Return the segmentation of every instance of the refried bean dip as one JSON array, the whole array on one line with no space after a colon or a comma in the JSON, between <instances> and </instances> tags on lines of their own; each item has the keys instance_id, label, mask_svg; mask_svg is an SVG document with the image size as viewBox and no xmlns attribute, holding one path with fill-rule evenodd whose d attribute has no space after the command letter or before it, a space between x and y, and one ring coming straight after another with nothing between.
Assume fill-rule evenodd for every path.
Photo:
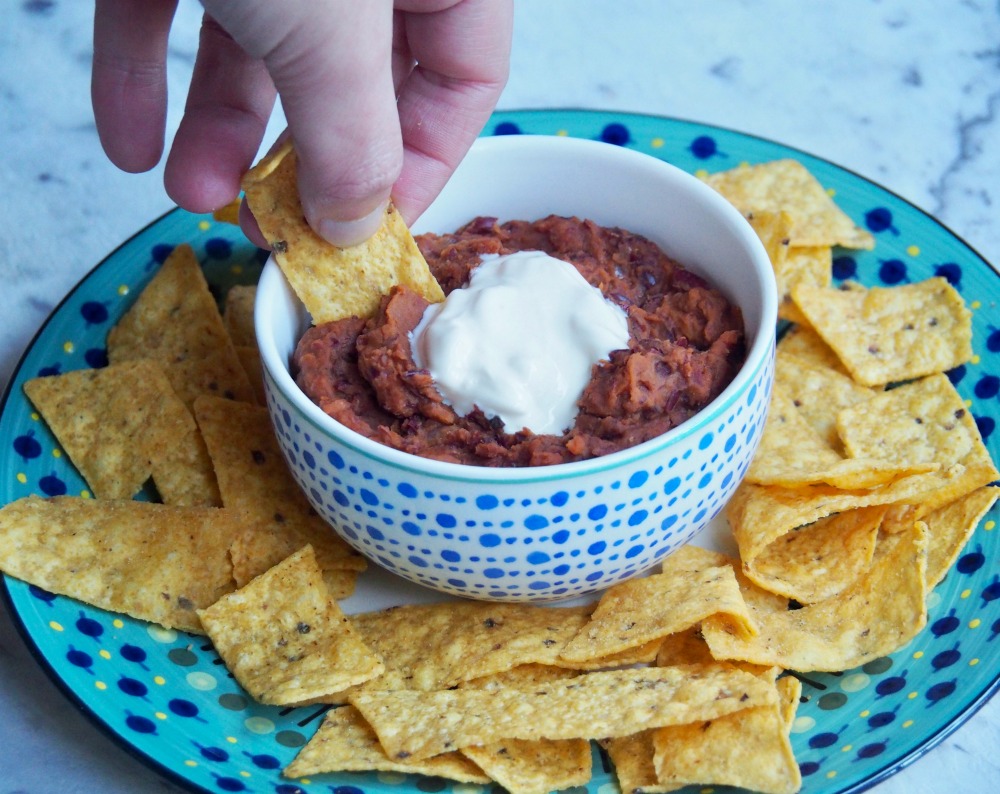
<instances>
[{"instance_id":1,"label":"refried bean dip","mask_svg":"<svg viewBox=\"0 0 1000 794\"><path fill-rule=\"evenodd\" d=\"M301 389L331 417L366 437L403 451L433 459L483 466L516 467L551 465L601 456L649 440L682 423L715 398L732 380L745 358L745 339L742 312L713 287L666 256L653 242L621 229L602 227L588 220L552 216L533 222L477 218L452 234L417 236L416 241L445 294L463 286L482 255L538 250L573 264L585 279L628 313L630 347L612 352L609 360L596 365L581 398L574 426L563 435L537 435L527 431L511 433L478 410L461 417L440 396L429 373L415 366L408 337L429 304L406 287L395 287L383 299L378 313L368 320L352 317L312 327L303 335L293 356L292 373Z\"/></svg>"}]
</instances>

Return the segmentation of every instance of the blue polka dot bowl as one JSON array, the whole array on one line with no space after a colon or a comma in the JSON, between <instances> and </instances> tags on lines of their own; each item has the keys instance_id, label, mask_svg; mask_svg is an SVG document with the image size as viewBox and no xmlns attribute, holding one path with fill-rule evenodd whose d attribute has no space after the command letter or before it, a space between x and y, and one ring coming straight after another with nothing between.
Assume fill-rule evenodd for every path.
<instances>
[{"instance_id":1,"label":"blue polka dot bowl","mask_svg":"<svg viewBox=\"0 0 1000 794\"><path fill-rule=\"evenodd\" d=\"M264 368L268 408L288 465L316 511L352 546L376 564L421 585L458 596L492 600L547 601L589 594L648 570L674 550L691 540L720 512L745 473L762 433L772 383L777 293L771 266L757 237L739 213L697 178L653 157L607 143L550 136L512 136L478 140L441 195L412 228L414 232L451 231L478 215L533 220L551 214L574 215L637 232L657 242L668 254L724 291L742 309L748 334L748 354L742 369L722 394L691 419L663 435L635 447L595 459L537 468L497 469L436 461L391 449L351 431L322 412L296 385L289 371L290 354L311 320L272 260L265 266L258 288L256 327Z\"/></svg>"}]
</instances>

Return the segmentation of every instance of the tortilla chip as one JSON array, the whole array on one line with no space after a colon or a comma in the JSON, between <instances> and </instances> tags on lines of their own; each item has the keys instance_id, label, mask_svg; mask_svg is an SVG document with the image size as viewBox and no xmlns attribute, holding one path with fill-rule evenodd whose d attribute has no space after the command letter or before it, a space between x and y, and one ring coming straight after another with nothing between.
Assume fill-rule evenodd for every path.
<instances>
[{"instance_id":1,"label":"tortilla chip","mask_svg":"<svg viewBox=\"0 0 1000 794\"><path fill-rule=\"evenodd\" d=\"M128 499L138 493L151 476L162 501L167 504L213 506L221 504L215 477L205 445L193 418L157 364L146 359L90 370L80 370L29 380L23 387L96 497L104 499Z\"/></svg>"},{"instance_id":2,"label":"tortilla chip","mask_svg":"<svg viewBox=\"0 0 1000 794\"><path fill-rule=\"evenodd\" d=\"M212 213L213 219L219 222L227 223L235 225L239 225L239 212L242 201L240 197L237 198L217 209Z\"/></svg>"},{"instance_id":3,"label":"tortilla chip","mask_svg":"<svg viewBox=\"0 0 1000 794\"><path fill-rule=\"evenodd\" d=\"M668 728L652 729L631 735L607 740L601 743L607 751L613 765L619 789L630 794L663 794L683 788L688 784L673 781L663 782L658 778L654 758L654 737L661 731L672 730ZM803 686L796 678L786 677L779 680L776 685L779 699L778 710L785 725L786 735L790 730ZM710 745L702 748L702 765L698 775L706 783L715 782L714 769L722 764L714 759L719 749ZM740 724L740 717L747 711L739 711L714 721L713 724L731 719L734 726ZM699 740L695 733L694 742Z\"/></svg>"},{"instance_id":4,"label":"tortilla chip","mask_svg":"<svg viewBox=\"0 0 1000 794\"><path fill-rule=\"evenodd\" d=\"M546 794L576 786L584 786L592 777L592 758L590 742L586 739L540 740L506 739L481 746L464 747L461 752L485 772L492 779L512 794Z\"/></svg>"},{"instance_id":5,"label":"tortilla chip","mask_svg":"<svg viewBox=\"0 0 1000 794\"><path fill-rule=\"evenodd\" d=\"M724 510L745 564L757 557L772 543L792 530L833 514L855 508L879 505L919 505L922 511L917 516L995 479L986 465L974 460L969 466L962 463L930 472L909 475L881 487L842 489L826 485L815 485L805 488L789 488L778 486L765 486L743 481Z\"/></svg>"},{"instance_id":6,"label":"tortilla chip","mask_svg":"<svg viewBox=\"0 0 1000 794\"><path fill-rule=\"evenodd\" d=\"M215 469L223 505L244 514L253 530L239 538L233 556L238 583L242 584L308 543L312 545L322 570L364 570L367 564L312 508L289 472L265 407L202 396L195 400L193 409Z\"/></svg>"},{"instance_id":7,"label":"tortilla chip","mask_svg":"<svg viewBox=\"0 0 1000 794\"><path fill-rule=\"evenodd\" d=\"M802 418L813 428L830 448L843 455L843 448L836 422L837 411L862 404L880 392L854 382L839 365L835 367L819 364L814 360L794 353L789 346L779 345L775 361L775 388L780 389L791 399Z\"/></svg>"},{"instance_id":8,"label":"tortilla chip","mask_svg":"<svg viewBox=\"0 0 1000 794\"><path fill-rule=\"evenodd\" d=\"M343 706L328 711L314 736L301 748L295 758L282 772L288 777L297 778L331 772L385 771L428 775L469 783L487 784L491 780L469 760L457 752L448 753L418 761L390 759L383 750L374 733L355 708Z\"/></svg>"},{"instance_id":9,"label":"tortilla chip","mask_svg":"<svg viewBox=\"0 0 1000 794\"><path fill-rule=\"evenodd\" d=\"M198 616L227 668L254 699L264 704L287 705L311 700L376 677L385 669L378 657L366 647L341 610L330 597L311 547L305 547L238 590L224 596L211 606L198 610Z\"/></svg>"},{"instance_id":10,"label":"tortilla chip","mask_svg":"<svg viewBox=\"0 0 1000 794\"><path fill-rule=\"evenodd\" d=\"M592 766L590 742L584 739L546 740L531 740L509 739L482 746L462 748L461 752L480 767L488 776L514 794L542 794L584 784L591 778ZM579 673L546 665L528 664L494 675L463 682L460 687L494 691L510 687L535 687L550 682L571 678Z\"/></svg>"},{"instance_id":11,"label":"tortilla chip","mask_svg":"<svg viewBox=\"0 0 1000 794\"><path fill-rule=\"evenodd\" d=\"M801 323L805 321L805 317L792 299L791 294L798 285L805 284L821 287L830 286L832 279L832 249L827 246L810 246L806 247L793 247L789 249L786 259L776 271L776 277L779 287L778 317L790 322Z\"/></svg>"},{"instance_id":12,"label":"tortilla chip","mask_svg":"<svg viewBox=\"0 0 1000 794\"><path fill-rule=\"evenodd\" d=\"M888 288L848 289L823 288L800 284L793 292L793 298L812 326L837 354L854 379L863 385L874 386L912 379L954 368L971 359L971 315L958 292L943 277L934 277L921 282Z\"/></svg>"},{"instance_id":13,"label":"tortilla chip","mask_svg":"<svg viewBox=\"0 0 1000 794\"><path fill-rule=\"evenodd\" d=\"M218 307L191 246L184 244L177 246L139 296L135 303L109 332L107 341L109 362L115 363L151 357L161 363L175 391L189 406L198 394L210 394L235 400L253 401L253 392L224 325Z\"/></svg>"},{"instance_id":14,"label":"tortilla chip","mask_svg":"<svg viewBox=\"0 0 1000 794\"><path fill-rule=\"evenodd\" d=\"M714 718L734 710L775 702L774 688L749 673L734 669L705 669L683 666L595 672L545 684L541 688L515 687L494 691L463 689L425 692L411 691L363 691L352 694L351 702L373 727L389 757L419 759L467 746L482 745L504 739L571 739L628 735L650 727Z\"/></svg>"},{"instance_id":15,"label":"tortilla chip","mask_svg":"<svg viewBox=\"0 0 1000 794\"><path fill-rule=\"evenodd\" d=\"M923 521L929 536L929 545L926 577L928 590L932 589L943 580L980 522L996 501L1000 489L994 486L987 486L976 490L924 516Z\"/></svg>"},{"instance_id":16,"label":"tortilla chip","mask_svg":"<svg viewBox=\"0 0 1000 794\"><path fill-rule=\"evenodd\" d=\"M745 661L800 671L844 671L893 652L911 640L926 624L925 581L928 544L927 532L916 524L910 530L882 536L869 572L835 597L796 609L774 609L750 603L760 634L748 639L736 637L712 617L702 622L702 632L715 658Z\"/></svg>"},{"instance_id":17,"label":"tortilla chip","mask_svg":"<svg viewBox=\"0 0 1000 794\"><path fill-rule=\"evenodd\" d=\"M793 753L789 737L790 722L788 712L794 713L801 685L796 678L784 678L775 685L779 694L777 703L739 711L707 722L666 727L652 730L653 767L660 790L669 791L691 784L714 785L727 785L770 794L794 794L801 787L801 775Z\"/></svg>"},{"instance_id":18,"label":"tortilla chip","mask_svg":"<svg viewBox=\"0 0 1000 794\"><path fill-rule=\"evenodd\" d=\"M259 349L255 346L239 346L235 348L238 359L250 383L257 404L266 405L266 393L264 385L264 371Z\"/></svg>"},{"instance_id":19,"label":"tortilla chip","mask_svg":"<svg viewBox=\"0 0 1000 794\"><path fill-rule=\"evenodd\" d=\"M254 320L254 309L257 291L257 284L234 285L227 291L223 308L223 322L235 347L257 347L257 343Z\"/></svg>"},{"instance_id":20,"label":"tortilla chip","mask_svg":"<svg viewBox=\"0 0 1000 794\"><path fill-rule=\"evenodd\" d=\"M788 597L803 604L812 603L833 597L855 581L869 569L874 555L879 529L887 508L882 506L850 510L824 518L786 534L772 544L761 554L745 565L743 569L747 577L761 587Z\"/></svg>"},{"instance_id":21,"label":"tortilla chip","mask_svg":"<svg viewBox=\"0 0 1000 794\"><path fill-rule=\"evenodd\" d=\"M605 591L589 621L561 652L561 660L571 662L606 657L686 629L710 615L717 615L730 622L733 631L742 635L753 635L756 631L741 595L732 566L727 565L715 566L701 556L697 547L684 545L665 560L660 573L619 583Z\"/></svg>"},{"instance_id":22,"label":"tortilla chip","mask_svg":"<svg viewBox=\"0 0 1000 794\"><path fill-rule=\"evenodd\" d=\"M808 361L817 367L833 369L847 376L847 371L836 353L811 326L804 324L798 324L786 330L777 343L777 354L789 354Z\"/></svg>"},{"instance_id":23,"label":"tortilla chip","mask_svg":"<svg viewBox=\"0 0 1000 794\"><path fill-rule=\"evenodd\" d=\"M204 633L195 610L209 605L234 588L226 549L241 527L241 517L232 511L208 507L182 507L130 500L96 500L73 497L41 498L33 495L13 502L0 510L0 570L49 591L71 597L97 607L193 633Z\"/></svg>"},{"instance_id":24,"label":"tortilla chip","mask_svg":"<svg viewBox=\"0 0 1000 794\"><path fill-rule=\"evenodd\" d=\"M395 285L406 285L433 303L443 300L444 296L402 218L391 204L387 209L382 227L368 240L350 248L339 248L328 243L313 232L305 220L299 198L296 172L297 158L290 142L259 163L245 175L243 182L247 201L266 239L271 243L277 263L316 324L352 316L369 317L375 314L381 299Z\"/></svg>"},{"instance_id":25,"label":"tortilla chip","mask_svg":"<svg viewBox=\"0 0 1000 794\"><path fill-rule=\"evenodd\" d=\"M857 227L849 217L837 206L823 187L801 162L790 159L781 159L754 165L741 165L736 168L704 176L703 180L721 194L745 215L758 212L787 213L791 219L791 228L788 235L791 246L832 246L839 245L852 248L873 248L874 240L869 233Z\"/></svg>"},{"instance_id":26,"label":"tortilla chip","mask_svg":"<svg viewBox=\"0 0 1000 794\"><path fill-rule=\"evenodd\" d=\"M768 415L759 448L746 474L747 483L795 487L824 483L845 489L868 488L885 484L911 474L935 470L940 464L933 462L915 462L864 457L846 459L832 449L802 415L783 383L776 382L773 388Z\"/></svg>"},{"instance_id":27,"label":"tortilla chip","mask_svg":"<svg viewBox=\"0 0 1000 794\"><path fill-rule=\"evenodd\" d=\"M586 622L590 611L588 606L549 608L520 603L457 602L405 605L380 611L352 615L352 621L365 640L384 660L387 673L365 685L363 689L410 689L428 691L447 688L463 682L500 673L529 664L558 665L559 653Z\"/></svg>"},{"instance_id":28,"label":"tortilla chip","mask_svg":"<svg viewBox=\"0 0 1000 794\"><path fill-rule=\"evenodd\" d=\"M887 391L860 405L841 410L837 417L838 430L848 455L895 461L923 462L946 466L966 460L975 445L983 444L978 429L966 408L964 401L948 378L942 374L935 374Z\"/></svg>"}]
</instances>

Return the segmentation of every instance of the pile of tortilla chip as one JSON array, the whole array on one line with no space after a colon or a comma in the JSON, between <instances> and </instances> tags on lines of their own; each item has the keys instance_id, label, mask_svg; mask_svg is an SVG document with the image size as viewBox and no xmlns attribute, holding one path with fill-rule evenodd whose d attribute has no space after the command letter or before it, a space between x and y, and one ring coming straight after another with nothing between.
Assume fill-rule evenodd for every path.
<instances>
[{"instance_id":1,"label":"pile of tortilla chip","mask_svg":"<svg viewBox=\"0 0 1000 794\"><path fill-rule=\"evenodd\" d=\"M109 367L30 380L24 389L95 497L24 498L0 509L0 569L52 592L210 638L221 659L250 696L267 705L329 705L317 731L283 772L289 778L365 770L417 773L477 784L498 783L514 794L541 794L588 783L594 741L604 748L625 794L668 792L690 785L727 785L776 794L792 794L802 786L789 735L803 687L794 672L846 670L899 649L925 625L927 593L941 581L996 496L998 474L966 405L945 373L971 357L971 316L956 291L942 278L888 289L830 285L831 247L872 245L800 163L780 161L705 177L747 215L776 264L783 316L795 322L779 343L771 406L758 453L727 510L739 558L688 545L673 554L653 574L614 585L593 605L563 607L455 601L346 615L339 605L366 566L312 511L287 469L263 406L252 321L253 287L231 289L220 312L190 248L179 247L108 336ZM294 152L285 146L247 175L247 196L286 274L315 319L367 313L373 299L410 273L435 300L397 215L384 229L392 244L335 250L307 230L295 190ZM358 271L354 293L341 286Z\"/></svg>"}]
</instances>

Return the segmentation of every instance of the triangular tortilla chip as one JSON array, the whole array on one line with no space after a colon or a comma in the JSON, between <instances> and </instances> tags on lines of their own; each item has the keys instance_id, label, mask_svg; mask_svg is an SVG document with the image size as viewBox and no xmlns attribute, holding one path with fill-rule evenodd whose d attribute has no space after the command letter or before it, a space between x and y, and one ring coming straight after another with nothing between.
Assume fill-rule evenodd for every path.
<instances>
[{"instance_id":1,"label":"triangular tortilla chip","mask_svg":"<svg viewBox=\"0 0 1000 794\"><path fill-rule=\"evenodd\" d=\"M400 214L390 205L379 230L365 242L348 248L338 248L319 237L305 221L298 193L296 154L290 141L265 158L246 174L243 181L247 201L264 235L272 246L277 263L316 324L352 316L369 317L375 313L383 296L395 285L407 286L433 303L443 300L444 296Z\"/></svg>"}]
</instances>

